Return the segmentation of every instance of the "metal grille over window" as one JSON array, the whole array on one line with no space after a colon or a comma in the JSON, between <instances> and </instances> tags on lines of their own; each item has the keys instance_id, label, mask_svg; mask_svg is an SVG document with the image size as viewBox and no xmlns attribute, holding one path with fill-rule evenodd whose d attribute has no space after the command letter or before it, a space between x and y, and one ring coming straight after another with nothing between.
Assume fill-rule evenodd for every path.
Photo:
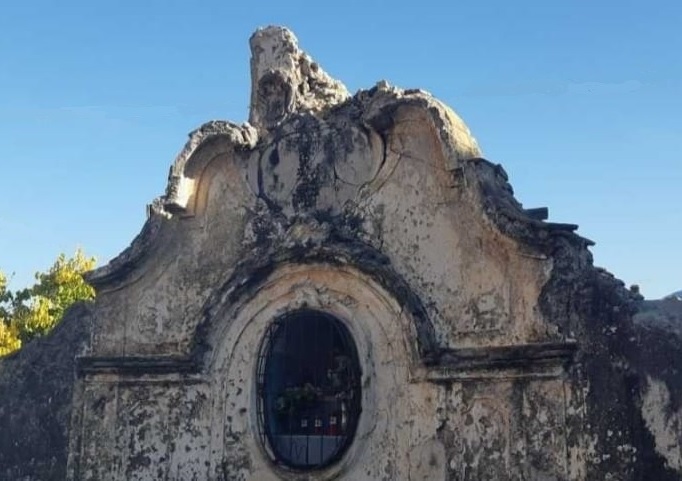
<instances>
[{"instance_id":1,"label":"metal grille over window","mask_svg":"<svg viewBox=\"0 0 682 481\"><path fill-rule=\"evenodd\" d=\"M266 333L258 360L258 415L261 440L275 462L295 469L314 469L326 466L340 458L353 439L361 408L361 376L356 346L348 330L343 323L328 314L312 311L299 311L275 320Z\"/></svg>"}]
</instances>

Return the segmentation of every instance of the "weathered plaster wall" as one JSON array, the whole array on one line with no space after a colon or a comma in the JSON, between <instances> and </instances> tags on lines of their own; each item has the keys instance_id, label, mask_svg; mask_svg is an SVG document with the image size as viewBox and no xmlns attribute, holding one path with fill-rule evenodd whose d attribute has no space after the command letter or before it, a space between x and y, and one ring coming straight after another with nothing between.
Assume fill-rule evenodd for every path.
<instances>
[{"instance_id":1,"label":"weathered plaster wall","mask_svg":"<svg viewBox=\"0 0 682 481\"><path fill-rule=\"evenodd\" d=\"M424 91L395 89L384 82L352 96L302 52L288 30L268 27L252 37L252 95L250 124L211 121L193 133L171 168L167 193L151 205L148 223L126 251L89 277L99 294L94 305L74 309L54 335L0 363L0 479L139 480L266 480L270 479L425 480L682 480L680 409L681 330L632 316L642 302L610 275L593 267L587 240L573 233L577 226L545 222L515 201L503 168L485 160L462 120ZM354 442L339 463L307 475L274 465L263 447L256 417L255 371L264 332L277 315L304 307L332 313L348 327L358 347L362 372L362 414ZM27 389L35 385L35 372L45 383L21 410L19 394L6 394L12 382Z\"/></svg>"},{"instance_id":2,"label":"weathered plaster wall","mask_svg":"<svg viewBox=\"0 0 682 481\"><path fill-rule=\"evenodd\" d=\"M68 453L74 390L76 355L83 351L88 342L93 323L92 310L86 305L75 305L67 312L61 324L54 329L49 337L38 339L27 345L19 352L0 361L0 480L26 480L57 481L65 479Z\"/></svg>"},{"instance_id":3,"label":"weathered plaster wall","mask_svg":"<svg viewBox=\"0 0 682 481\"><path fill-rule=\"evenodd\" d=\"M73 449L69 472L70 479L99 480L106 479L139 480L173 479L182 480L195 480L208 479L208 465L210 442L210 411L209 394L204 386L193 379L164 376L136 377L134 382L121 375L96 375L89 378L79 399L83 407L82 418L75 420L82 430Z\"/></svg>"}]
</instances>

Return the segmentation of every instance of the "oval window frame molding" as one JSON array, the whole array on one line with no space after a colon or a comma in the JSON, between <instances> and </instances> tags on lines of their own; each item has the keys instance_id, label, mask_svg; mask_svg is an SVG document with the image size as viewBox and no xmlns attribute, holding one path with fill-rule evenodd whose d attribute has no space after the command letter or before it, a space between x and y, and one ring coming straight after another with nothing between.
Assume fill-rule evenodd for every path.
<instances>
[{"instance_id":1,"label":"oval window frame molding","mask_svg":"<svg viewBox=\"0 0 682 481\"><path fill-rule=\"evenodd\" d=\"M332 266L324 264L284 264L277 268L254 289L252 295L217 306L213 317L218 321L213 324L208 337L214 340L206 365L213 386L214 410L213 419L223 419L224 429L214 431L210 465L247 466L242 469L250 473L244 478L265 481L285 479L294 480L313 473L318 480L361 477L370 469L378 469L378 460L391 449L395 450L394 457L399 457L405 448L396 443L391 417L405 415L398 406L384 407L394 399L402 397L419 362L415 324L411 316L390 293L370 277L350 266ZM353 439L343 455L329 466L313 471L294 470L273 462L261 443L256 412L257 394L257 360L263 337L270 323L278 316L301 309L307 309L327 313L344 324L355 342L362 376L362 409ZM389 439L393 439L388 449L384 443Z\"/></svg>"}]
</instances>

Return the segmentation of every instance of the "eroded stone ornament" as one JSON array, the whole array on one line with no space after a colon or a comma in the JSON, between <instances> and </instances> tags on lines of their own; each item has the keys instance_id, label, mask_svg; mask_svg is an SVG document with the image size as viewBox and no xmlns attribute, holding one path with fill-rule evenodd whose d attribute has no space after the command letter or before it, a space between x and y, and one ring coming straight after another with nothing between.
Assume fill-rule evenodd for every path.
<instances>
[{"instance_id":1,"label":"eroded stone ornament","mask_svg":"<svg viewBox=\"0 0 682 481\"><path fill-rule=\"evenodd\" d=\"M650 305L592 262L589 240L576 234L577 225L547 222L547 208L526 209L516 200L503 167L486 160L465 124L452 110L422 90L402 90L385 82L352 95L299 48L295 36L282 26L259 29L251 39L251 104L248 124L212 120L195 130L171 167L166 193L150 205L147 223L128 249L87 278L97 290L97 302L72 309L50 337L33 342L15 356L0 361L0 480L102 480L286 480L629 481L682 479L681 439L682 347L673 307Z\"/></svg>"}]
</instances>

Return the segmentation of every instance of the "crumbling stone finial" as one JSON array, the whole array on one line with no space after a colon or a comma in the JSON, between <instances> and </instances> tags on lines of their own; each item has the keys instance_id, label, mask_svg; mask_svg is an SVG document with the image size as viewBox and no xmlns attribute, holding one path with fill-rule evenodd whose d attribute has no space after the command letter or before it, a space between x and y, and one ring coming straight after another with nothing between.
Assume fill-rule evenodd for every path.
<instances>
[{"instance_id":1,"label":"crumbling stone finial","mask_svg":"<svg viewBox=\"0 0 682 481\"><path fill-rule=\"evenodd\" d=\"M319 111L346 100L350 95L342 83L332 78L325 72L306 54L299 49L297 39L291 31L283 27L269 26L256 31L250 39L251 53L251 77L252 85L249 122L258 129L267 129L281 122L288 114L298 111Z\"/></svg>"}]
</instances>

